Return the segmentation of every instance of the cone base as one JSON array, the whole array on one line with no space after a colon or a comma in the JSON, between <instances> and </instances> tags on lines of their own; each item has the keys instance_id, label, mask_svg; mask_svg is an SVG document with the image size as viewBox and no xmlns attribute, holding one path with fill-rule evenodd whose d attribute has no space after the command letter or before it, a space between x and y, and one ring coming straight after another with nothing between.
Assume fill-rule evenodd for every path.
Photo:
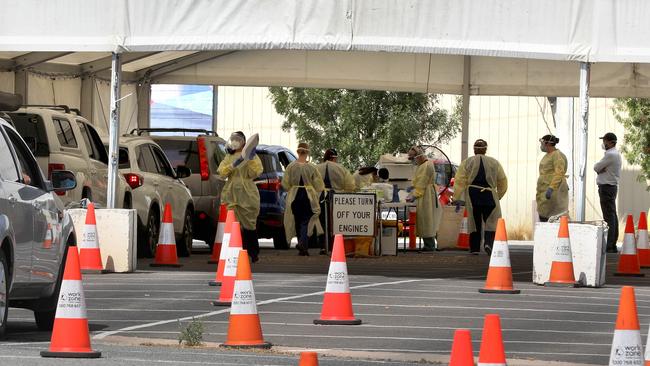
<instances>
[{"instance_id":1,"label":"cone base","mask_svg":"<svg viewBox=\"0 0 650 366\"><path fill-rule=\"evenodd\" d=\"M358 325L362 324L362 320L358 319L346 320L333 320L317 319L312 322L316 325Z\"/></svg>"},{"instance_id":2,"label":"cone base","mask_svg":"<svg viewBox=\"0 0 650 366\"><path fill-rule=\"evenodd\" d=\"M231 306L232 304L232 302L230 301L213 301L212 304L214 306Z\"/></svg>"},{"instance_id":3,"label":"cone base","mask_svg":"<svg viewBox=\"0 0 650 366\"><path fill-rule=\"evenodd\" d=\"M552 282L548 281L550 282L545 282L544 285L546 287L566 287L570 288L572 287L574 288L581 287L581 284L578 282Z\"/></svg>"},{"instance_id":4,"label":"cone base","mask_svg":"<svg viewBox=\"0 0 650 366\"><path fill-rule=\"evenodd\" d=\"M178 268L182 267L182 264L164 264L152 263L151 262L150 267L165 267Z\"/></svg>"},{"instance_id":5,"label":"cone base","mask_svg":"<svg viewBox=\"0 0 650 366\"><path fill-rule=\"evenodd\" d=\"M212 280L213 281L209 281L208 284L210 286L216 287L217 286L221 286L221 282Z\"/></svg>"},{"instance_id":6,"label":"cone base","mask_svg":"<svg viewBox=\"0 0 650 366\"><path fill-rule=\"evenodd\" d=\"M106 274L111 272L109 271L104 269L98 270L100 269L82 269L81 272L83 274Z\"/></svg>"},{"instance_id":7,"label":"cone base","mask_svg":"<svg viewBox=\"0 0 650 366\"><path fill-rule=\"evenodd\" d=\"M249 345L241 344L230 344L224 343L219 345L219 347L233 349L248 349L252 348L261 349L270 349L272 346L272 344L268 342L262 342L264 343L248 344Z\"/></svg>"},{"instance_id":8,"label":"cone base","mask_svg":"<svg viewBox=\"0 0 650 366\"><path fill-rule=\"evenodd\" d=\"M44 351L40 352L41 357L50 358L101 358L101 352L96 351L84 352L64 352Z\"/></svg>"},{"instance_id":9,"label":"cone base","mask_svg":"<svg viewBox=\"0 0 650 366\"><path fill-rule=\"evenodd\" d=\"M629 277L643 277L646 275L642 273L628 273L616 272L615 271L614 276Z\"/></svg>"},{"instance_id":10,"label":"cone base","mask_svg":"<svg viewBox=\"0 0 650 366\"><path fill-rule=\"evenodd\" d=\"M520 294L521 292L521 290L505 290L487 289L479 289L478 292L480 293L499 294Z\"/></svg>"}]
</instances>

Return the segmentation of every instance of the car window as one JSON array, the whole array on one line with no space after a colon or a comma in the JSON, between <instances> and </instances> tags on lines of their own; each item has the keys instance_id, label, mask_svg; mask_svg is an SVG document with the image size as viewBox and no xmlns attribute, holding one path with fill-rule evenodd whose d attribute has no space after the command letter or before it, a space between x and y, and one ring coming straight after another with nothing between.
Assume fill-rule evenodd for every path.
<instances>
[{"instance_id":1,"label":"car window","mask_svg":"<svg viewBox=\"0 0 650 366\"><path fill-rule=\"evenodd\" d=\"M126 148L121 147L119 150L119 158L118 169L129 169L130 167L130 162L128 154L128 149Z\"/></svg>"},{"instance_id":2,"label":"car window","mask_svg":"<svg viewBox=\"0 0 650 366\"><path fill-rule=\"evenodd\" d=\"M164 152L172 166L175 168L182 164L187 167L193 172L200 172L200 165L198 151L198 146L196 140L156 140Z\"/></svg>"},{"instance_id":3,"label":"car window","mask_svg":"<svg viewBox=\"0 0 650 366\"><path fill-rule=\"evenodd\" d=\"M103 148L103 144L101 138L95 129L95 128L88 124L83 122L79 122L84 125L89 141L89 142L93 149L96 155L94 159L99 161L105 164L108 164L108 157L107 150Z\"/></svg>"},{"instance_id":4,"label":"car window","mask_svg":"<svg viewBox=\"0 0 650 366\"><path fill-rule=\"evenodd\" d=\"M158 165L161 170L161 174L163 174L173 178L176 178L175 172L164 153L157 147L152 145L151 148L154 154L154 156Z\"/></svg>"},{"instance_id":5,"label":"car window","mask_svg":"<svg viewBox=\"0 0 650 366\"><path fill-rule=\"evenodd\" d=\"M49 156L49 147L45 125L41 116L36 114L20 113L9 113L16 129L21 136L25 141L32 152L37 157L45 157Z\"/></svg>"},{"instance_id":6,"label":"car window","mask_svg":"<svg viewBox=\"0 0 650 366\"><path fill-rule=\"evenodd\" d=\"M278 153L278 157L283 168L286 169L288 165L292 162L296 160L296 158L292 155L282 151Z\"/></svg>"},{"instance_id":7,"label":"car window","mask_svg":"<svg viewBox=\"0 0 650 366\"><path fill-rule=\"evenodd\" d=\"M43 187L42 179L38 165L35 160L30 151L18 134L14 131L10 129L5 129L6 132L13 146L19 161L21 174L23 183L29 185L36 187Z\"/></svg>"},{"instance_id":8,"label":"car window","mask_svg":"<svg viewBox=\"0 0 650 366\"><path fill-rule=\"evenodd\" d=\"M150 148L149 149L150 144L143 144L145 145L138 146L136 150L137 156L138 165L140 170L156 174L163 174L159 170L156 162Z\"/></svg>"},{"instance_id":9,"label":"car window","mask_svg":"<svg viewBox=\"0 0 650 366\"><path fill-rule=\"evenodd\" d=\"M93 148L93 146L90 141L90 138L88 134L84 123L78 122L78 124L82 137L90 158L96 160L98 160L98 154L97 150Z\"/></svg>"},{"instance_id":10,"label":"car window","mask_svg":"<svg viewBox=\"0 0 650 366\"><path fill-rule=\"evenodd\" d=\"M218 166L225 157L226 154L225 143L220 143L222 142L217 143L216 141L212 141L211 143L214 151L213 156L217 166Z\"/></svg>"},{"instance_id":11,"label":"car window","mask_svg":"<svg viewBox=\"0 0 650 366\"><path fill-rule=\"evenodd\" d=\"M54 124L58 140L61 146L66 147L77 148L78 146L74 133L71 126L70 122L64 119L53 119Z\"/></svg>"},{"instance_id":12,"label":"car window","mask_svg":"<svg viewBox=\"0 0 650 366\"><path fill-rule=\"evenodd\" d=\"M283 171L280 169L276 168L275 160L272 154L271 154L264 152L258 152L258 156L260 159L262 163L263 167L263 172L266 173L270 172Z\"/></svg>"},{"instance_id":13,"label":"car window","mask_svg":"<svg viewBox=\"0 0 650 366\"><path fill-rule=\"evenodd\" d=\"M9 145L5 139L4 134L0 133L0 178L4 180L9 181L15 182L19 180L18 171L13 158Z\"/></svg>"}]
</instances>

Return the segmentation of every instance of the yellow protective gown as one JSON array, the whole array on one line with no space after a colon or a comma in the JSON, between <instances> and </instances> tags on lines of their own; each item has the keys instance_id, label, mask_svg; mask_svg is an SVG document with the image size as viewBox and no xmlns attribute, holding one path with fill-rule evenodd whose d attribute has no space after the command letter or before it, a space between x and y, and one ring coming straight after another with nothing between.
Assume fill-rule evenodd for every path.
<instances>
[{"instance_id":1,"label":"yellow protective gown","mask_svg":"<svg viewBox=\"0 0 650 366\"><path fill-rule=\"evenodd\" d=\"M221 176L227 178L221 194L221 201L227 204L228 208L233 210L237 220L244 229L249 230L255 230L257 218L260 211L260 198L258 189L253 180L259 176L263 171L263 167L260 158L256 156L253 160L243 162L237 167L232 166L233 162L241 156L240 151L233 154L228 154L224 157L219 166L217 172Z\"/></svg>"},{"instance_id":2,"label":"yellow protective gown","mask_svg":"<svg viewBox=\"0 0 650 366\"><path fill-rule=\"evenodd\" d=\"M416 231L418 236L422 238L433 238L437 232L440 221L442 208L438 200L435 182L436 175L435 168L431 161L427 160L416 168L413 180L413 189L412 193L416 200L417 219L416 220Z\"/></svg>"},{"instance_id":3,"label":"yellow protective gown","mask_svg":"<svg viewBox=\"0 0 650 366\"><path fill-rule=\"evenodd\" d=\"M567 158L561 151L556 150L551 153L547 153L540 162L539 167L539 177L537 182L536 195L537 210L540 216L547 218L556 215L568 212L568 184L566 179L567 165ZM546 199L545 194L549 187L554 190L550 199Z\"/></svg>"},{"instance_id":4,"label":"yellow protective gown","mask_svg":"<svg viewBox=\"0 0 650 366\"><path fill-rule=\"evenodd\" d=\"M361 175L358 171L354 173L353 178L355 182L355 189L358 190L370 186L374 181L372 172L371 174Z\"/></svg>"},{"instance_id":5,"label":"yellow protective gown","mask_svg":"<svg viewBox=\"0 0 650 366\"><path fill-rule=\"evenodd\" d=\"M322 235L324 232L319 220L320 210L319 198L321 193L325 187L322 179L315 165L310 163L302 163L296 160L289 164L286 169L282 181L282 186L287 192L284 216L284 223L286 238L289 243L296 234L295 222L292 211L291 205L295 198L299 188L304 187L308 195L313 215L310 219L308 226L308 235L311 235L315 229L317 235ZM303 185L300 185L301 176Z\"/></svg>"},{"instance_id":6,"label":"yellow protective gown","mask_svg":"<svg viewBox=\"0 0 650 366\"><path fill-rule=\"evenodd\" d=\"M341 165L332 161L327 161L317 165L317 170L325 182L326 172L328 173L331 186L331 189L336 192L351 192L355 190L355 181L351 173Z\"/></svg>"},{"instance_id":7,"label":"yellow protective gown","mask_svg":"<svg viewBox=\"0 0 650 366\"><path fill-rule=\"evenodd\" d=\"M501 165L496 159L483 155L479 154L468 158L462 162L457 171L455 176L454 191L454 199L465 201L468 212L468 216L469 232L476 232L476 227L472 212L472 203L468 193L468 189L478 174L482 159L485 172L486 180L489 186L487 190L491 192L496 206L486 221L485 226L485 231L496 231L497 222L501 215L500 200L505 194L507 190L507 178Z\"/></svg>"}]
</instances>

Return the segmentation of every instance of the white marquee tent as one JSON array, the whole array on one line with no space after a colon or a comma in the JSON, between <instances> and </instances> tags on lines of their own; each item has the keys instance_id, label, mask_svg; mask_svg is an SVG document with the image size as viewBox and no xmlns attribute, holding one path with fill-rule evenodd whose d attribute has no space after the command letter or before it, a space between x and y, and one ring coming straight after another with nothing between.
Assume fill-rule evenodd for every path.
<instances>
[{"instance_id":1,"label":"white marquee tent","mask_svg":"<svg viewBox=\"0 0 650 366\"><path fill-rule=\"evenodd\" d=\"M472 95L578 96L580 91L585 104L590 96L650 96L650 26L650 3L643 0L259 0L160 0L154 1L102 0L2 0L3 20L0 24L0 90L22 93L28 103L67 103L81 108L83 114L96 120L108 117L107 111L119 97L119 88L107 86L122 69L123 94L136 96L123 99L122 119L147 124L150 83L193 83L266 86L270 85L378 89ZM464 98L464 124L468 122L468 98ZM463 133L463 151L467 151L466 131ZM111 75L111 54L117 66ZM586 135L582 136L582 149L586 148ZM114 94L108 104L110 90Z\"/></svg>"}]
</instances>

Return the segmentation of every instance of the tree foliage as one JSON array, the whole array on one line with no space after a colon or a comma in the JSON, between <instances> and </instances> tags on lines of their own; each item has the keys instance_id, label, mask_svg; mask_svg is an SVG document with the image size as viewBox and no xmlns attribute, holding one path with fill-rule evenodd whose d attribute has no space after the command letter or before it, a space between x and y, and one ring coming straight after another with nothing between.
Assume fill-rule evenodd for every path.
<instances>
[{"instance_id":1,"label":"tree foliage","mask_svg":"<svg viewBox=\"0 0 650 366\"><path fill-rule=\"evenodd\" d=\"M458 103L453 113L449 114L446 110L439 108L438 96L431 94L339 89L315 89L271 87L270 92L276 111L286 118L282 127L285 132L295 128L298 140L310 143L312 158L321 161L324 150L334 147L338 152L339 162L351 170L364 166L374 165L383 153L406 152L411 145L425 143L436 144L443 143L454 137L460 131L460 108Z\"/></svg>"},{"instance_id":2,"label":"tree foliage","mask_svg":"<svg viewBox=\"0 0 650 366\"><path fill-rule=\"evenodd\" d=\"M640 98L617 98L614 105L615 117L625 128L625 144L622 149L624 155L629 163L641 166L642 173L639 177L640 181L650 181L650 99Z\"/></svg>"}]
</instances>

